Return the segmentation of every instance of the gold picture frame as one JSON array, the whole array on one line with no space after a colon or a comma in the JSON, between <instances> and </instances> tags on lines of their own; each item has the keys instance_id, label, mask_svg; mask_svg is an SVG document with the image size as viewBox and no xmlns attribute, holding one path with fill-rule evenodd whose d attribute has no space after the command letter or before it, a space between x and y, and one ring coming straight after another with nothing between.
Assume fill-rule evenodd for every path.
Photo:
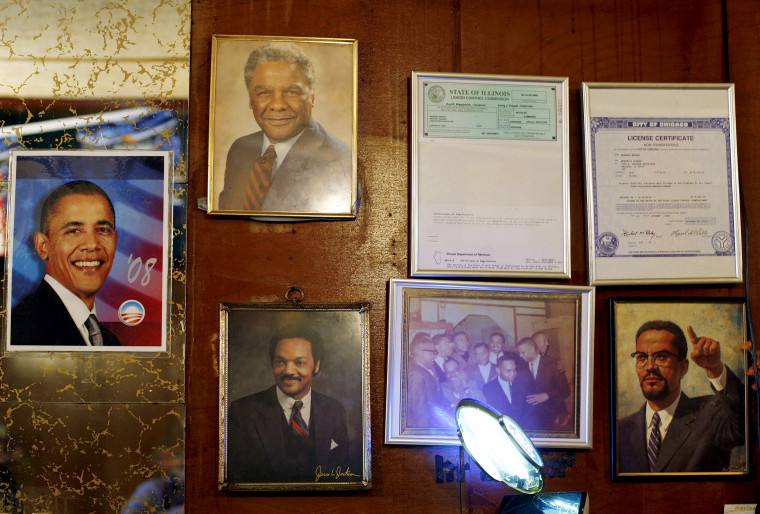
<instances>
[{"instance_id":1,"label":"gold picture frame","mask_svg":"<svg viewBox=\"0 0 760 514\"><path fill-rule=\"evenodd\" d=\"M250 217L256 219L354 219L358 208L357 177L357 79L358 43L354 39L213 35L212 56L207 210L211 214Z\"/></svg>"}]
</instances>

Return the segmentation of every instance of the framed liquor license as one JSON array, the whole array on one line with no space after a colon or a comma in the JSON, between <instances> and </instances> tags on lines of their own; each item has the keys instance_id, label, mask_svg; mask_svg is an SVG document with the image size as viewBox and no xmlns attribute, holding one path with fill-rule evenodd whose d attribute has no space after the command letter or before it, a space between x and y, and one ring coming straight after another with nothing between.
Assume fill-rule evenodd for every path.
<instances>
[{"instance_id":1,"label":"framed liquor license","mask_svg":"<svg viewBox=\"0 0 760 514\"><path fill-rule=\"evenodd\" d=\"M741 236L733 84L629 84L583 83L585 135L589 280L592 285L623 284L733 283L742 281Z\"/></svg>"},{"instance_id":2,"label":"framed liquor license","mask_svg":"<svg viewBox=\"0 0 760 514\"><path fill-rule=\"evenodd\" d=\"M460 445L453 417L460 399L470 398L483 402L517 422L539 447L591 448L591 400L593 365L593 287L537 286L441 281L391 280L389 305L386 443Z\"/></svg>"},{"instance_id":3,"label":"framed liquor license","mask_svg":"<svg viewBox=\"0 0 760 514\"><path fill-rule=\"evenodd\" d=\"M732 298L611 298L610 303L612 393L613 478L658 479L665 477L705 477L711 479L749 474L747 384L744 372L746 361L742 344L747 340L746 307L744 299Z\"/></svg>"},{"instance_id":4,"label":"framed liquor license","mask_svg":"<svg viewBox=\"0 0 760 514\"><path fill-rule=\"evenodd\" d=\"M371 487L369 404L369 356L368 304L305 306L246 304L222 304L220 323L220 408L219 487L223 490L313 490L366 489Z\"/></svg>"},{"instance_id":5,"label":"framed liquor license","mask_svg":"<svg viewBox=\"0 0 760 514\"><path fill-rule=\"evenodd\" d=\"M568 78L431 73L413 72L411 86L412 103L411 184L412 206L410 256L411 275L417 277L468 276L570 278L570 243L568 137L567 114Z\"/></svg>"},{"instance_id":6,"label":"framed liquor license","mask_svg":"<svg viewBox=\"0 0 760 514\"><path fill-rule=\"evenodd\" d=\"M259 218L355 218L357 206L356 136L357 118L357 41L349 39L214 35L212 41L212 64L209 149L208 213Z\"/></svg>"}]
</instances>

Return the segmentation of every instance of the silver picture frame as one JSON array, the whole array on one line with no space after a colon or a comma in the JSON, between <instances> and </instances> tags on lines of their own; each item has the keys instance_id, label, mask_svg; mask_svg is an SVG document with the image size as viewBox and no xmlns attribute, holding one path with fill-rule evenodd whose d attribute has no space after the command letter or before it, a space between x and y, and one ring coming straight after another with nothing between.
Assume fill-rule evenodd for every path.
<instances>
[{"instance_id":1,"label":"silver picture frame","mask_svg":"<svg viewBox=\"0 0 760 514\"><path fill-rule=\"evenodd\" d=\"M570 254L568 78L450 73L413 72L411 78L411 166L410 273L412 277L518 277L568 279L571 273Z\"/></svg>"},{"instance_id":2,"label":"silver picture frame","mask_svg":"<svg viewBox=\"0 0 760 514\"><path fill-rule=\"evenodd\" d=\"M740 283L742 279L742 241L733 84L680 84L582 83L583 100L589 285L712 283Z\"/></svg>"},{"instance_id":3,"label":"silver picture frame","mask_svg":"<svg viewBox=\"0 0 760 514\"><path fill-rule=\"evenodd\" d=\"M453 419L457 401L467 397L482 401L503 414L509 415L523 427L535 445L540 447L591 448L592 438L593 344L594 288L585 286L554 286L399 279L391 279L389 287L388 355L385 442L391 444L460 445ZM479 360L489 350L487 360L512 369L515 374L505 380L511 383L511 404L505 404L498 389L501 375ZM497 350L504 354L497 359Z\"/></svg>"},{"instance_id":4,"label":"silver picture frame","mask_svg":"<svg viewBox=\"0 0 760 514\"><path fill-rule=\"evenodd\" d=\"M369 304L292 305L278 304L222 303L220 307L219 450L218 487L224 491L330 490L371 489L371 448L369 386ZM302 403L302 430L295 436L291 428L295 418L291 409L286 415L283 405L295 405L295 400Z\"/></svg>"}]
</instances>

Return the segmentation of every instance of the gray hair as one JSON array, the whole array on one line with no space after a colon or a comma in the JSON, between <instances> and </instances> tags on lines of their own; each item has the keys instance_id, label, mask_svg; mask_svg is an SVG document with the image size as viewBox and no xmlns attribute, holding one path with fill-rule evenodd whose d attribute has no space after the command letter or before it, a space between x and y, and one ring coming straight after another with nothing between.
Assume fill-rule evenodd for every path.
<instances>
[{"instance_id":1,"label":"gray hair","mask_svg":"<svg viewBox=\"0 0 760 514\"><path fill-rule=\"evenodd\" d=\"M303 71L307 79L309 88L313 88L315 81L314 67L310 59L300 48L293 44L289 43L268 43L255 49L250 53L244 69L244 78L246 87L248 89L255 69L259 64L282 61L299 65Z\"/></svg>"}]
</instances>

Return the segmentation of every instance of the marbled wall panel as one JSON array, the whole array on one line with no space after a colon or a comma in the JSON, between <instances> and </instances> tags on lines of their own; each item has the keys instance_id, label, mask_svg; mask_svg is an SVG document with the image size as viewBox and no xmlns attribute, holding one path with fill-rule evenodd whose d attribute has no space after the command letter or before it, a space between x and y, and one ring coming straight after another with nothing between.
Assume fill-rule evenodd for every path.
<instances>
[{"instance_id":1,"label":"marbled wall panel","mask_svg":"<svg viewBox=\"0 0 760 514\"><path fill-rule=\"evenodd\" d=\"M170 274L165 278L170 287L167 302L167 351L149 353L33 352L7 353L3 336L0 349L0 498L11 488L25 512L117 512L142 481L157 479L145 487L158 490L161 478L175 472L183 478L171 484L184 500L185 350L185 308L187 260L187 162L190 2L186 0L137 0L127 3L104 0L45 0L38 2L0 2L0 171L3 208L7 207L8 149L170 149L174 151ZM109 114L140 110L124 124L128 130L110 132L87 129L50 129L51 125L98 124ZM149 124L144 121L166 115L167 124ZM6 315L4 279L1 322Z\"/></svg>"}]
</instances>

